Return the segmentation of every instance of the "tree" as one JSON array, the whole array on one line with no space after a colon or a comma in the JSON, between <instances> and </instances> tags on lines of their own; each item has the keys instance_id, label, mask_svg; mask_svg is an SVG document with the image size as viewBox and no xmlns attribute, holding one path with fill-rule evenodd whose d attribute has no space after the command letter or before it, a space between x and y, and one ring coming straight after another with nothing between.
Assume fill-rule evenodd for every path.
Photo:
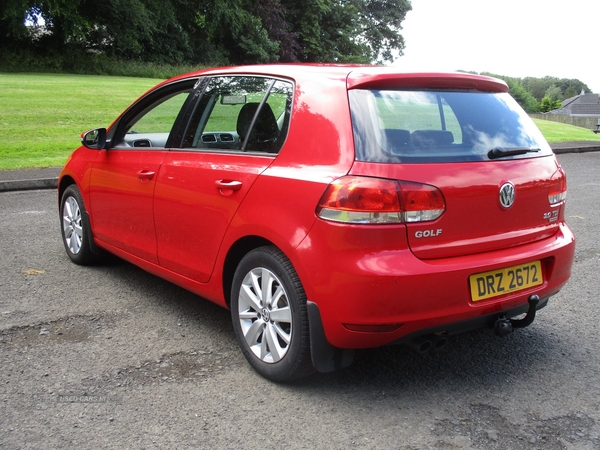
<instances>
[{"instance_id":1,"label":"tree","mask_svg":"<svg viewBox=\"0 0 600 450\"><path fill-rule=\"evenodd\" d=\"M523 86L539 103L547 93L548 89L554 84L553 78L549 77L541 78L527 77L522 80Z\"/></svg>"},{"instance_id":2,"label":"tree","mask_svg":"<svg viewBox=\"0 0 600 450\"><path fill-rule=\"evenodd\" d=\"M553 101L559 101L560 104L560 98L564 98L561 89L557 86L553 84L546 91L544 97L542 97L542 101L546 98Z\"/></svg>"},{"instance_id":3,"label":"tree","mask_svg":"<svg viewBox=\"0 0 600 450\"><path fill-rule=\"evenodd\" d=\"M123 59L173 63L180 63L189 59L192 54L189 38L180 26L173 3L156 0L86 0L79 12L93 24L85 35L85 45L87 49L93 49L100 52Z\"/></svg>"},{"instance_id":4,"label":"tree","mask_svg":"<svg viewBox=\"0 0 600 450\"><path fill-rule=\"evenodd\" d=\"M545 96L540 103L539 108L539 112L543 112L543 113L551 111L556 109L560 109L562 106L561 102L558 100L554 100L549 97L550 96Z\"/></svg>"},{"instance_id":5,"label":"tree","mask_svg":"<svg viewBox=\"0 0 600 450\"><path fill-rule=\"evenodd\" d=\"M20 47L29 44L37 38L31 33L31 27L26 26L26 22L35 25L40 21L44 22L47 32L44 37L47 42L51 37L59 39L67 33L76 35L78 30L73 21L80 22L73 14L73 8L77 9L80 2L76 0L70 4L61 5L59 0L50 0L46 2L34 0L9 0L0 4L0 29L3 45ZM64 5L64 9L60 14L56 13L56 9Z\"/></svg>"},{"instance_id":6,"label":"tree","mask_svg":"<svg viewBox=\"0 0 600 450\"><path fill-rule=\"evenodd\" d=\"M323 51L322 41L324 33L322 26L326 14L330 12L332 5L332 0L305 0L301 3L294 0L281 0L281 4L285 12L285 20L290 26L291 31L297 36L297 52L294 56L294 59L300 61L321 61L320 57Z\"/></svg>"},{"instance_id":7,"label":"tree","mask_svg":"<svg viewBox=\"0 0 600 450\"><path fill-rule=\"evenodd\" d=\"M0 6L0 50L23 48L43 54L77 59L89 52L122 59L171 63L257 63L281 61L328 62L359 62L392 61L403 52L404 41L400 33L402 21L412 6L408 0L268 0L4 0ZM32 28L25 25L26 19L44 24L43 33L32 34Z\"/></svg>"},{"instance_id":8,"label":"tree","mask_svg":"<svg viewBox=\"0 0 600 450\"><path fill-rule=\"evenodd\" d=\"M525 89L532 94L537 101L541 101L544 96L548 96L552 99L561 101L580 94L582 90L585 92L591 92L587 85L579 80L575 79L561 79L554 77L547 76L543 78L526 77L522 80L522 84Z\"/></svg>"},{"instance_id":9,"label":"tree","mask_svg":"<svg viewBox=\"0 0 600 450\"><path fill-rule=\"evenodd\" d=\"M514 80L507 81L509 88L509 92L513 97L521 106L527 113L534 113L538 111L538 103L536 99L518 82Z\"/></svg>"},{"instance_id":10,"label":"tree","mask_svg":"<svg viewBox=\"0 0 600 450\"><path fill-rule=\"evenodd\" d=\"M292 32L290 23L286 19L286 11L279 0L256 0L254 4L252 11L254 15L260 18L270 40L279 43L279 55L278 59L283 62L297 62L301 49L298 40L298 33Z\"/></svg>"},{"instance_id":11,"label":"tree","mask_svg":"<svg viewBox=\"0 0 600 450\"><path fill-rule=\"evenodd\" d=\"M29 2L26 0L14 0L0 3L0 37L4 45L16 45L20 42L26 42L30 38L28 30L24 23L28 19L27 15ZM36 21L35 16L29 20Z\"/></svg>"},{"instance_id":12,"label":"tree","mask_svg":"<svg viewBox=\"0 0 600 450\"><path fill-rule=\"evenodd\" d=\"M263 26L261 19L252 13L252 2L248 0L231 0L227 2L220 0L207 0L197 3L192 2L191 13L195 15L195 30L191 30L201 40L197 44L201 47L207 47L220 56L224 62L236 64L247 63L263 63L277 60L279 56L279 42L270 40L267 30Z\"/></svg>"},{"instance_id":13,"label":"tree","mask_svg":"<svg viewBox=\"0 0 600 450\"><path fill-rule=\"evenodd\" d=\"M377 60L382 61L394 61L394 51L400 52L398 56L402 55L402 51L405 45L403 37L399 32L402 28L401 25L404 20L406 15L412 8L410 1L404 0L378 0L360 1L355 1L356 7L359 11L359 22L360 26L358 36L358 40L364 40L369 51L368 55L371 61Z\"/></svg>"},{"instance_id":14,"label":"tree","mask_svg":"<svg viewBox=\"0 0 600 450\"><path fill-rule=\"evenodd\" d=\"M192 53L188 38L177 21L173 2L156 0L10 0L0 21L4 38L2 48L28 47L45 54L50 53L70 54L72 59L78 57L77 52L94 51L121 58L176 63L189 59ZM43 32L33 37L25 23L26 19L33 23L43 22Z\"/></svg>"},{"instance_id":15,"label":"tree","mask_svg":"<svg viewBox=\"0 0 600 450\"><path fill-rule=\"evenodd\" d=\"M485 75L490 76L504 80L509 87L509 93L520 105L527 113L534 113L538 111L538 101L533 96L523 85L521 79L483 72L482 74Z\"/></svg>"},{"instance_id":16,"label":"tree","mask_svg":"<svg viewBox=\"0 0 600 450\"><path fill-rule=\"evenodd\" d=\"M406 13L412 9L410 1L406 0L307 0L301 3L294 0L280 0L285 12L285 17L291 27L291 31L297 34L300 50L297 60L311 62L355 62L368 63L376 61L394 61L394 53L400 56L404 47L404 40L399 32Z\"/></svg>"}]
</instances>

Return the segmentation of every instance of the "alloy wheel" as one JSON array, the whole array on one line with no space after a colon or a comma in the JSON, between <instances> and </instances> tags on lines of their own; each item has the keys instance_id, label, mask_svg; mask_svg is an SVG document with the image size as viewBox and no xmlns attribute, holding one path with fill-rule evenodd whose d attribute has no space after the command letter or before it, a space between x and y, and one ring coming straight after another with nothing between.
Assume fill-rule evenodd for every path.
<instances>
[{"instance_id":1,"label":"alloy wheel","mask_svg":"<svg viewBox=\"0 0 600 450\"><path fill-rule=\"evenodd\" d=\"M292 339L292 313L286 291L282 283L274 273L265 268L255 268L245 275L240 291L238 303L239 319L243 335L252 352L262 361L266 363L275 363L281 360L287 353Z\"/></svg>"},{"instance_id":2,"label":"alloy wheel","mask_svg":"<svg viewBox=\"0 0 600 450\"><path fill-rule=\"evenodd\" d=\"M81 210L79 204L75 198L70 195L64 202L62 222L63 222L63 226L64 238L66 245L70 252L76 255L80 252L83 238L82 217Z\"/></svg>"}]
</instances>

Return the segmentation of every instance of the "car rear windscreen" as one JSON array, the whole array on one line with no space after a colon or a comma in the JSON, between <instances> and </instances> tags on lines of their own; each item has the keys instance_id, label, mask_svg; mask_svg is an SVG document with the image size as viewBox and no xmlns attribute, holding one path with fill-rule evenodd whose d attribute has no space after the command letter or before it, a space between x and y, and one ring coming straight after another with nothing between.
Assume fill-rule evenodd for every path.
<instances>
[{"instance_id":1,"label":"car rear windscreen","mask_svg":"<svg viewBox=\"0 0 600 450\"><path fill-rule=\"evenodd\" d=\"M552 151L534 123L513 98L507 93L492 93L469 91L394 90L356 89L349 92L357 160L366 162L411 163L473 161L483 161L493 159L526 158L550 155Z\"/></svg>"}]
</instances>

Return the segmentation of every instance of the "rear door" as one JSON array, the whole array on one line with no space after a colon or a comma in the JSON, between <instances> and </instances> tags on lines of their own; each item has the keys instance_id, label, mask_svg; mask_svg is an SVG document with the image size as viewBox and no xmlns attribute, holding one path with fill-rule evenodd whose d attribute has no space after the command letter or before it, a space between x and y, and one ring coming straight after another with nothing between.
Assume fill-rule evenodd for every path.
<instances>
[{"instance_id":1,"label":"rear door","mask_svg":"<svg viewBox=\"0 0 600 450\"><path fill-rule=\"evenodd\" d=\"M207 282L212 273L220 246L228 226L246 195L259 175L272 163L284 141L289 120L293 87L290 82L255 76L237 76L233 77L215 77L210 80L193 114L183 140L182 149L169 151L158 177L154 203L158 244L158 258L162 266L199 282Z\"/></svg>"}]
</instances>

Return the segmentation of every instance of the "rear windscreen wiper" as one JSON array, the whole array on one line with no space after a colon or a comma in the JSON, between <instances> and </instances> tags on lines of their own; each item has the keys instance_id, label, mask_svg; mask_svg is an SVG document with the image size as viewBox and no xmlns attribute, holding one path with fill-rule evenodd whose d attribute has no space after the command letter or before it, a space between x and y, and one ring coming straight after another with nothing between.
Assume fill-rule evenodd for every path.
<instances>
[{"instance_id":1,"label":"rear windscreen wiper","mask_svg":"<svg viewBox=\"0 0 600 450\"><path fill-rule=\"evenodd\" d=\"M541 148L523 147L493 147L488 153L488 157L491 159L495 159L515 155L519 155L529 153L539 152Z\"/></svg>"}]
</instances>

